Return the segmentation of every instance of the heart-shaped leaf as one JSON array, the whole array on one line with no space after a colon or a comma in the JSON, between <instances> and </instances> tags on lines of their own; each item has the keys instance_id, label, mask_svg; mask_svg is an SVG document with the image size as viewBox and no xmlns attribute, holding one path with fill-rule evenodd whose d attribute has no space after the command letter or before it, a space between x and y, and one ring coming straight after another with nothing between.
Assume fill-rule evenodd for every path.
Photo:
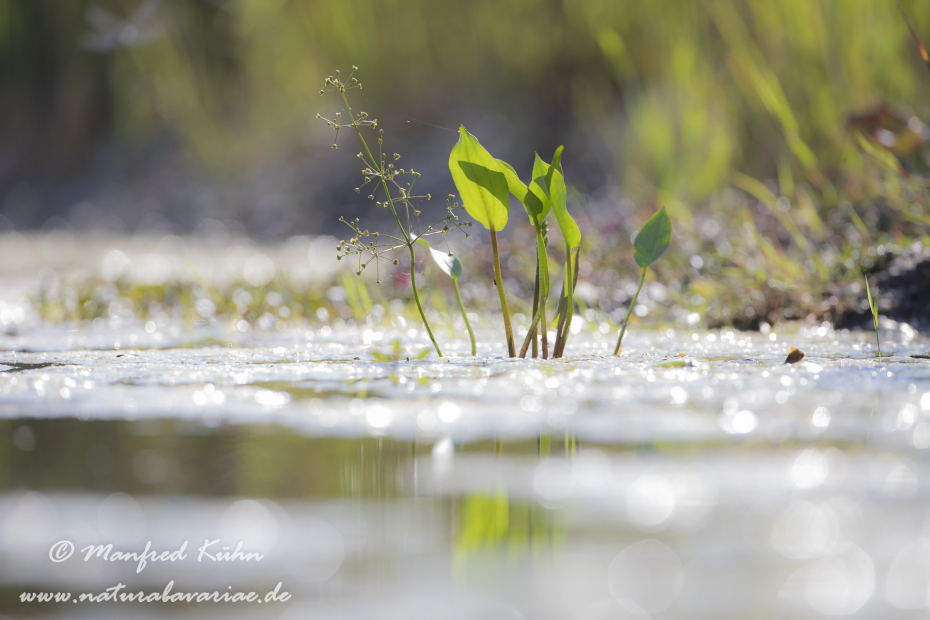
<instances>
[{"instance_id":1,"label":"heart-shaped leaf","mask_svg":"<svg viewBox=\"0 0 930 620\"><path fill-rule=\"evenodd\" d=\"M454 279L460 277L463 271L461 263L456 257L440 251L434 250L425 239L421 238L416 240L429 250L432 258L442 271Z\"/></svg>"},{"instance_id":2,"label":"heart-shaped leaf","mask_svg":"<svg viewBox=\"0 0 930 620\"><path fill-rule=\"evenodd\" d=\"M671 235L671 225L670 218L664 205L643 227L635 237L634 246L634 259L641 268L645 269L658 259L669 246Z\"/></svg>"},{"instance_id":3,"label":"heart-shaped leaf","mask_svg":"<svg viewBox=\"0 0 930 620\"><path fill-rule=\"evenodd\" d=\"M487 228L501 231L506 225L509 213L509 184L502 167L478 141L478 140L461 125L459 132L459 139L450 154L449 166L457 189L465 209L472 218Z\"/></svg>"}]
</instances>

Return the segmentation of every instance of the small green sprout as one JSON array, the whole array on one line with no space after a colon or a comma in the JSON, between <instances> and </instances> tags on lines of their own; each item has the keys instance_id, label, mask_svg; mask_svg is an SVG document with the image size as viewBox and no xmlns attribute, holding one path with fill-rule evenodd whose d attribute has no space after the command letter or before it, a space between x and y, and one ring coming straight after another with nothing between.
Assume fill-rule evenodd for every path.
<instances>
[{"instance_id":1,"label":"small green sprout","mask_svg":"<svg viewBox=\"0 0 930 620\"><path fill-rule=\"evenodd\" d=\"M491 238L495 281L499 294L504 322L505 336L510 357L516 356L512 326L501 271L497 236L497 232L506 226L509 215L509 185L503 168L464 126L460 126L459 139L450 153L449 166L455 184L462 199L465 210L478 222L490 231Z\"/></svg>"},{"instance_id":2,"label":"small green sprout","mask_svg":"<svg viewBox=\"0 0 930 620\"><path fill-rule=\"evenodd\" d=\"M881 359L882 355L880 347L878 321L878 308L877 303L873 302L873 301L867 276L864 276L865 280L868 300L869 306L872 314L877 346L878 349L879 359ZM876 287L876 294L878 294L878 290Z\"/></svg>"},{"instance_id":3,"label":"small green sprout","mask_svg":"<svg viewBox=\"0 0 930 620\"><path fill-rule=\"evenodd\" d=\"M643 227L636 236L634 242L634 259L642 270L641 276L637 290L630 304L619 335L613 355L620 355L622 341L632 312L645 280L648 267L658 259L665 252L669 245L672 231L670 218L664 205Z\"/></svg>"},{"instance_id":4,"label":"small green sprout","mask_svg":"<svg viewBox=\"0 0 930 620\"><path fill-rule=\"evenodd\" d=\"M429 249L432 258L439 268L451 278L458 305L470 338L472 355L477 356L476 345L476 340L463 303L458 284L458 279L461 275L463 271L461 263L456 257L450 253L444 253L433 248L429 244L425 239L418 239L419 243Z\"/></svg>"}]
</instances>

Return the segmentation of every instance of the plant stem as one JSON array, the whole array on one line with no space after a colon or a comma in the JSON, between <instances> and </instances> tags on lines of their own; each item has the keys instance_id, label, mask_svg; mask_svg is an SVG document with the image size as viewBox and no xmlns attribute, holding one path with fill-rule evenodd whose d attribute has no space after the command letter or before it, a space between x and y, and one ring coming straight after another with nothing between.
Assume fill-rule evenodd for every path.
<instances>
[{"instance_id":1,"label":"plant stem","mask_svg":"<svg viewBox=\"0 0 930 620\"><path fill-rule=\"evenodd\" d=\"M385 170L380 161L376 162L358 126L358 122L354 117L343 88L341 95L352 123L351 123L362 143L372 165L378 172L381 183L395 221L403 236L411 257L411 283L413 294L420 316L439 358L443 356L430 327L418 295L415 276L415 255L413 247L414 240L402 224L398 216L395 206L385 179Z\"/></svg>"},{"instance_id":2,"label":"plant stem","mask_svg":"<svg viewBox=\"0 0 930 620\"><path fill-rule=\"evenodd\" d=\"M411 285L415 301L425 327L439 358L444 357L427 321L418 293L415 276L415 255L412 243L408 245L411 257Z\"/></svg>"},{"instance_id":3,"label":"plant stem","mask_svg":"<svg viewBox=\"0 0 930 620\"><path fill-rule=\"evenodd\" d=\"M875 332L878 351L879 357L880 360L882 357L881 348L880 350L879 333L878 329L876 326Z\"/></svg>"},{"instance_id":4,"label":"plant stem","mask_svg":"<svg viewBox=\"0 0 930 620\"><path fill-rule=\"evenodd\" d=\"M460 293L459 287L457 283L457 278L452 278L453 285L457 301L469 335L471 343L472 356L477 356L476 347L476 340L471 326L467 316L466 312Z\"/></svg>"},{"instance_id":5,"label":"plant stem","mask_svg":"<svg viewBox=\"0 0 930 620\"><path fill-rule=\"evenodd\" d=\"M566 302L563 308L560 301L560 317L558 327L556 344L553 354L553 358L559 358L563 356L566 343L571 326L574 306L573 290L577 282L577 277L580 247L577 252L574 267L572 263L572 250L566 244L566 251L567 255L565 276L563 286L563 297L561 301Z\"/></svg>"},{"instance_id":6,"label":"plant stem","mask_svg":"<svg viewBox=\"0 0 930 620\"><path fill-rule=\"evenodd\" d=\"M540 299L540 266L539 257L537 257L537 265L534 291L533 312L533 316L537 315L539 309ZM535 324L526 337L532 338L532 358L538 358L538 340L536 335L537 329ZM524 350L521 350L521 358L525 357L525 342L524 344Z\"/></svg>"},{"instance_id":7,"label":"plant stem","mask_svg":"<svg viewBox=\"0 0 930 620\"><path fill-rule=\"evenodd\" d=\"M636 292L629 306L628 311L624 320L613 355L619 355L621 348L621 343L627 327L629 319L637 300L639 294L642 288L646 275L647 268L643 268L641 278Z\"/></svg>"},{"instance_id":8,"label":"plant stem","mask_svg":"<svg viewBox=\"0 0 930 620\"><path fill-rule=\"evenodd\" d=\"M498 290L501 303L506 337L509 355L511 358L516 357L515 347L509 311L502 279L496 230L492 226L490 228L495 276L495 279Z\"/></svg>"},{"instance_id":9,"label":"plant stem","mask_svg":"<svg viewBox=\"0 0 930 620\"><path fill-rule=\"evenodd\" d=\"M542 348L542 355L543 359L548 359L549 355L548 339L547 332L548 326L546 318L546 314L545 299L542 299L540 307L540 317L539 328L541 332Z\"/></svg>"},{"instance_id":10,"label":"plant stem","mask_svg":"<svg viewBox=\"0 0 930 620\"><path fill-rule=\"evenodd\" d=\"M536 358L538 354L537 337L537 329L541 316L539 311L540 307L540 292L539 269L539 262L537 259L537 273L534 293L533 318L521 349L519 357L524 359L531 344L532 346L532 357Z\"/></svg>"},{"instance_id":11,"label":"plant stem","mask_svg":"<svg viewBox=\"0 0 930 620\"><path fill-rule=\"evenodd\" d=\"M537 330L542 326L542 337L543 359L548 359L548 348L545 307L548 299L549 287L548 283L549 279L547 274L545 283L541 279L542 267L546 265L546 273L548 274L548 263L541 262L548 260L545 251L546 244L541 230L537 225L537 268L536 291L534 299L533 318L524 342L521 348L520 357L524 358L531 342L533 346L533 358L537 356Z\"/></svg>"}]
</instances>

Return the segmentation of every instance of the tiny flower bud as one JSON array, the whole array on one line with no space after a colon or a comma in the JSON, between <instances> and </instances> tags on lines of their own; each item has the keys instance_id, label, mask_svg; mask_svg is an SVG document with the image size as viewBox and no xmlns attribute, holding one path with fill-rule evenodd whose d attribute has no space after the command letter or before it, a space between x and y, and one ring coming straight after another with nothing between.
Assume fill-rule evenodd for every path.
<instances>
[{"instance_id":1,"label":"tiny flower bud","mask_svg":"<svg viewBox=\"0 0 930 620\"><path fill-rule=\"evenodd\" d=\"M398 265L399 264L399 260L397 259L396 258L393 262L394 265Z\"/></svg>"}]
</instances>

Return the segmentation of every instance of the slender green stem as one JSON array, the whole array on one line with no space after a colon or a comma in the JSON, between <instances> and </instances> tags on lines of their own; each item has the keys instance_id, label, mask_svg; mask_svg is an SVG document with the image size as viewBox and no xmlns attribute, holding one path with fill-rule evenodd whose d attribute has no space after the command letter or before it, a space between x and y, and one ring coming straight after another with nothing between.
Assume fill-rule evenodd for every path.
<instances>
[{"instance_id":1,"label":"slender green stem","mask_svg":"<svg viewBox=\"0 0 930 620\"><path fill-rule=\"evenodd\" d=\"M636 293L632 299L622 326L613 355L619 355L621 348L621 343L627 327L629 319L637 300L639 294L643 286L646 275L647 269L643 267L641 278Z\"/></svg>"},{"instance_id":2,"label":"slender green stem","mask_svg":"<svg viewBox=\"0 0 930 620\"><path fill-rule=\"evenodd\" d=\"M565 305L560 314L555 349L553 353L553 358L559 358L563 356L566 343L571 326L574 306L573 290L577 282L578 261L577 254L574 266L572 259L572 249L566 245L566 250L567 256L564 281L563 286L563 300ZM580 254L580 248L577 253Z\"/></svg>"},{"instance_id":3,"label":"slender green stem","mask_svg":"<svg viewBox=\"0 0 930 620\"><path fill-rule=\"evenodd\" d=\"M876 339L879 357L880 360L882 356L882 355L880 347L879 334L878 328L876 326L875 331Z\"/></svg>"},{"instance_id":4,"label":"slender green stem","mask_svg":"<svg viewBox=\"0 0 930 620\"><path fill-rule=\"evenodd\" d=\"M540 301L540 260L537 256L537 265L534 289L533 306L533 316L537 317ZM538 322L534 324L527 335L527 339L531 339L532 343L532 358L538 358L538 339L536 334ZM525 357L526 341L521 350L521 358Z\"/></svg>"},{"instance_id":5,"label":"slender green stem","mask_svg":"<svg viewBox=\"0 0 930 620\"><path fill-rule=\"evenodd\" d=\"M412 289L415 301L420 314L430 339L439 357L443 357L441 350L433 334L425 316L424 310L421 304L417 289L415 274L415 252L411 243L408 247L411 257L411 268L410 272Z\"/></svg>"},{"instance_id":6,"label":"slender green stem","mask_svg":"<svg viewBox=\"0 0 930 620\"><path fill-rule=\"evenodd\" d=\"M537 259L537 271L534 295L533 318L521 349L519 357L524 359L531 344L532 346L532 357L536 358L538 354L537 335L538 326L541 319L540 309L541 305L540 293L539 268L539 262Z\"/></svg>"},{"instance_id":7,"label":"slender green stem","mask_svg":"<svg viewBox=\"0 0 930 620\"><path fill-rule=\"evenodd\" d=\"M537 239L537 274L533 312L533 317L527 335L521 348L520 357L524 359L531 342L533 347L533 358L537 356L537 330L542 328L543 358L548 359L548 345L546 329L545 308L548 299L549 285L548 275L544 279L541 277L543 265L546 269L544 273L548 273L548 264L541 261L548 261L545 251L546 245L541 229L538 225L536 229Z\"/></svg>"},{"instance_id":8,"label":"slender green stem","mask_svg":"<svg viewBox=\"0 0 930 620\"><path fill-rule=\"evenodd\" d=\"M411 262L410 272L413 295L421 318L438 356L442 358L442 353L434 337L418 295L415 274L415 255L413 247L414 240L411 235L404 227L399 218L385 178L385 171L383 165L375 160L358 126L358 122L354 117L343 88L341 95L352 123L352 125L361 141L373 168L378 171L380 180L392 213L397 225L404 237L404 242L410 252Z\"/></svg>"},{"instance_id":9,"label":"slender green stem","mask_svg":"<svg viewBox=\"0 0 930 620\"><path fill-rule=\"evenodd\" d=\"M498 244L496 230L491 226L490 231L491 237L496 286L497 286L501 303L504 322L505 333L507 342L509 357L516 357L515 347L511 323L511 320L501 273Z\"/></svg>"},{"instance_id":10,"label":"slender green stem","mask_svg":"<svg viewBox=\"0 0 930 620\"><path fill-rule=\"evenodd\" d=\"M457 282L457 278L452 278L453 285L457 301L469 335L471 343L472 356L477 356L476 347L476 340L465 309Z\"/></svg>"},{"instance_id":11,"label":"slender green stem","mask_svg":"<svg viewBox=\"0 0 930 620\"><path fill-rule=\"evenodd\" d=\"M548 337L547 332L548 326L546 316L546 299L542 299L540 307L540 321L538 329L541 331L542 349L542 359L548 359L549 355Z\"/></svg>"}]
</instances>

